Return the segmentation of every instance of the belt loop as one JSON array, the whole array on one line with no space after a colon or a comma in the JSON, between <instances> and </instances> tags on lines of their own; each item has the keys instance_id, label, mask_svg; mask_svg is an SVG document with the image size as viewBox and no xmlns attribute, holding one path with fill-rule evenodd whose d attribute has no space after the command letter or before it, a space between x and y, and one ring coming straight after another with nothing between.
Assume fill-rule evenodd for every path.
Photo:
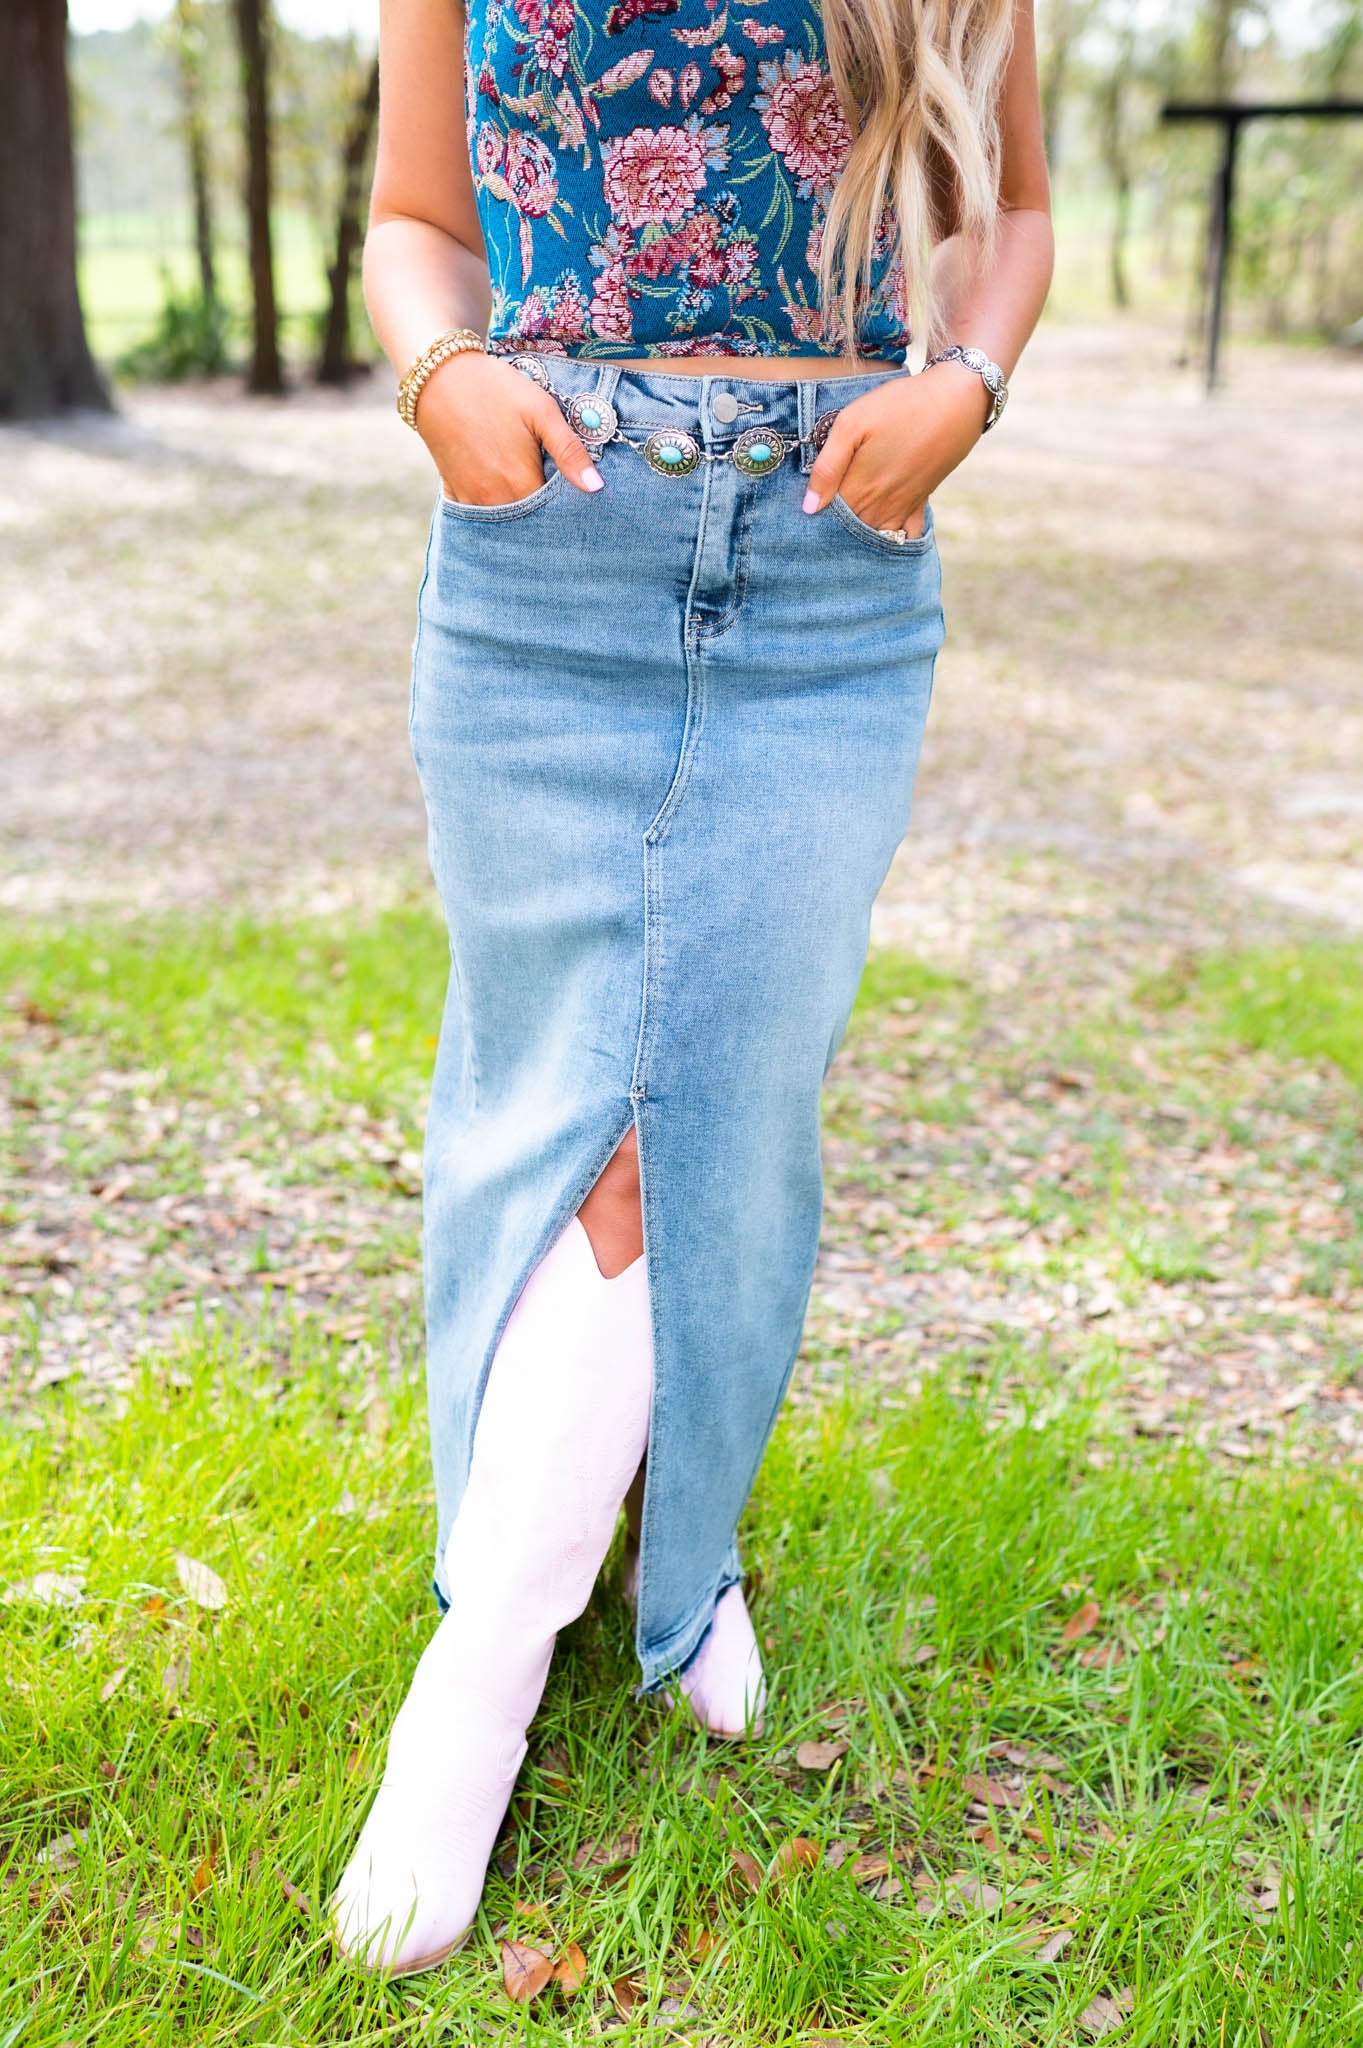
<instances>
[{"instance_id":1,"label":"belt loop","mask_svg":"<svg viewBox=\"0 0 1363 2048\"><path fill-rule=\"evenodd\" d=\"M621 374L621 367L618 363L606 362L598 369L595 395L609 403L613 402Z\"/></svg>"},{"instance_id":2,"label":"belt loop","mask_svg":"<svg viewBox=\"0 0 1363 2048\"><path fill-rule=\"evenodd\" d=\"M808 475L814 460L814 451L812 445L812 435L817 413L818 379L805 377L797 380L797 429L800 445L800 472Z\"/></svg>"}]
</instances>

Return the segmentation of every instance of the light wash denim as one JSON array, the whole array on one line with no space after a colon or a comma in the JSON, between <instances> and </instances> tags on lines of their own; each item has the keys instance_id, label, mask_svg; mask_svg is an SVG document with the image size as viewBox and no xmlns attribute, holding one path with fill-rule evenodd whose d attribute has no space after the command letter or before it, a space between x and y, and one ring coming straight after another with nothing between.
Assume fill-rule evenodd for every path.
<instances>
[{"instance_id":1,"label":"light wash denim","mask_svg":"<svg viewBox=\"0 0 1363 2048\"><path fill-rule=\"evenodd\" d=\"M715 461L680 479L655 474L636 450L615 442L599 458L605 490L585 496L551 467L541 490L506 507L437 502L429 538L413 667L410 731L428 812L430 860L451 936L451 968L425 1142L424 1246L430 1419L438 1503L435 1586L466 1480L484 1379L516 1296L632 1125L637 1129L655 1343L655 1383L642 1528L637 1647L645 1693L685 1667L703 1639L719 1594L742 1576L735 1532L797 1356L820 1230L820 1084L842 1038L865 958L871 905L904 832L943 627L934 536L897 545L838 502L812 518L800 511L809 453L758 479ZM677 426L717 453L754 426L808 439L816 417L903 371L811 382L677 375L548 358L555 392L609 395L628 434ZM731 425L715 420L710 401L723 391L745 407Z\"/></svg>"}]
</instances>

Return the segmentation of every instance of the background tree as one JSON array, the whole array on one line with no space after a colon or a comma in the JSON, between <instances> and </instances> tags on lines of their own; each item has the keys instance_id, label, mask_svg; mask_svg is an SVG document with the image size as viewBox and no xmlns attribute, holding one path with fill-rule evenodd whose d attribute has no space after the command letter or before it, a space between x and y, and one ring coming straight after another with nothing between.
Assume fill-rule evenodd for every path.
<instances>
[{"instance_id":1,"label":"background tree","mask_svg":"<svg viewBox=\"0 0 1363 2048\"><path fill-rule=\"evenodd\" d=\"M1047 0L1040 24L1039 75L1044 140L1048 164L1054 169L1060 161L1062 121L1078 47L1097 10L1098 0Z\"/></svg>"},{"instance_id":2,"label":"background tree","mask_svg":"<svg viewBox=\"0 0 1363 2048\"><path fill-rule=\"evenodd\" d=\"M169 30L176 64L181 120L193 208L195 245L202 297L207 305L216 302L217 294L212 176L204 85L205 22L202 0L176 0Z\"/></svg>"},{"instance_id":3,"label":"background tree","mask_svg":"<svg viewBox=\"0 0 1363 2048\"><path fill-rule=\"evenodd\" d=\"M1136 77L1136 36L1129 19L1115 30L1111 60L1098 75L1092 102L1101 158L1112 189L1113 209L1108 252L1109 279L1113 305L1123 311L1130 305L1127 259L1134 177L1131 99Z\"/></svg>"},{"instance_id":4,"label":"background tree","mask_svg":"<svg viewBox=\"0 0 1363 2048\"><path fill-rule=\"evenodd\" d=\"M362 211L367 171L379 106L379 67L377 55L372 59L343 142L341 183L337 211L335 255L328 272L329 301L317 374L319 383L336 384L345 382L354 371L351 332L351 288L355 257L362 238Z\"/></svg>"},{"instance_id":5,"label":"background tree","mask_svg":"<svg viewBox=\"0 0 1363 2048\"><path fill-rule=\"evenodd\" d=\"M246 202L252 306L252 354L248 381L251 391L274 395L283 391L271 228L272 164L269 95L269 39L268 0L236 0L236 19L241 54L246 136Z\"/></svg>"},{"instance_id":6,"label":"background tree","mask_svg":"<svg viewBox=\"0 0 1363 2048\"><path fill-rule=\"evenodd\" d=\"M88 348L76 277L75 186L68 73L66 0L4 0L0 8L0 418L37 418L80 406L108 408L108 396Z\"/></svg>"}]
</instances>

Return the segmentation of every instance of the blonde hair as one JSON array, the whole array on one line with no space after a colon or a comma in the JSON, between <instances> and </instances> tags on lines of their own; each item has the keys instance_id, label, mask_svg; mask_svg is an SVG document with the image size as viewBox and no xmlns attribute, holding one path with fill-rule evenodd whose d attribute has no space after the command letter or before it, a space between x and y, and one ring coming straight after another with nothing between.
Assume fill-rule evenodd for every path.
<instances>
[{"instance_id":1,"label":"blonde hair","mask_svg":"<svg viewBox=\"0 0 1363 2048\"><path fill-rule=\"evenodd\" d=\"M932 345L941 338L929 267L932 241L942 232L933 207L933 174L953 192L954 228L976 262L992 247L999 192L999 93L1012 42L1012 0L822 0L827 59L835 88L852 130L851 152L830 196L817 265L824 330L829 339L854 353L858 310L869 287L873 263L887 252L902 263L908 330Z\"/></svg>"}]
</instances>

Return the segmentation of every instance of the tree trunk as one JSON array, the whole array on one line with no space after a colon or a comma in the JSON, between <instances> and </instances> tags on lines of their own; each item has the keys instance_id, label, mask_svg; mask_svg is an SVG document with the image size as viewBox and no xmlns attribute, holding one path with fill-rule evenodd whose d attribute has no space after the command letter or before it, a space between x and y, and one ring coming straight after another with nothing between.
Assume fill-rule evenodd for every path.
<instances>
[{"instance_id":1,"label":"tree trunk","mask_svg":"<svg viewBox=\"0 0 1363 2048\"><path fill-rule=\"evenodd\" d=\"M1129 30L1120 35L1112 68L1100 81L1096 97L1101 155L1113 186L1114 210L1109 245L1109 274L1114 307L1124 311L1130 303L1126 258L1133 179L1127 119L1128 86L1134 70L1134 38Z\"/></svg>"},{"instance_id":2,"label":"tree trunk","mask_svg":"<svg viewBox=\"0 0 1363 2048\"><path fill-rule=\"evenodd\" d=\"M272 173L269 103L267 0L236 0L237 29L242 58L247 150L246 198L253 311L253 348L248 387L254 392L276 396L284 389L279 349L270 216Z\"/></svg>"},{"instance_id":3,"label":"tree trunk","mask_svg":"<svg viewBox=\"0 0 1363 2048\"><path fill-rule=\"evenodd\" d=\"M76 277L75 181L67 67L67 0L4 0L0 7L0 419L39 418L77 407L109 408L108 394L88 348Z\"/></svg>"},{"instance_id":4,"label":"tree trunk","mask_svg":"<svg viewBox=\"0 0 1363 2048\"><path fill-rule=\"evenodd\" d=\"M341 192L338 207L335 257L328 273L330 295L327 319L317 373L319 384L343 384L353 372L350 324L350 293L353 268L362 233L360 217L365 175L379 104L379 63L375 55L362 92L357 101L343 147Z\"/></svg>"},{"instance_id":5,"label":"tree trunk","mask_svg":"<svg viewBox=\"0 0 1363 2048\"><path fill-rule=\"evenodd\" d=\"M208 135L204 113L202 79L203 20L199 0L175 0L174 37L183 134L186 148L194 212L195 240L202 294L205 303L216 302L215 242Z\"/></svg>"}]
</instances>

